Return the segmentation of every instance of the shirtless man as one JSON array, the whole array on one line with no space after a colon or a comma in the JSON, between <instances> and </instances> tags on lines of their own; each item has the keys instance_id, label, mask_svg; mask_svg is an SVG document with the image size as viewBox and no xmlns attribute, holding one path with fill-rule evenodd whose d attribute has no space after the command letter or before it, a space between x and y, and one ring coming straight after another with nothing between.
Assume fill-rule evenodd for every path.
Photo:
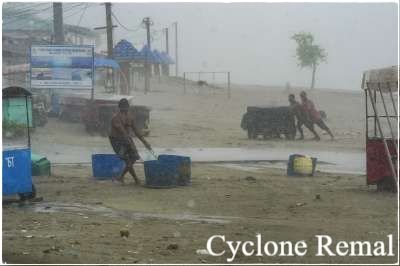
<instances>
[{"instance_id":1,"label":"shirtless man","mask_svg":"<svg viewBox=\"0 0 400 266\"><path fill-rule=\"evenodd\" d=\"M300 94L300 96L302 103L301 105L311 121L327 132L330 136L333 141L334 137L332 133L328 127L324 122L322 119L320 112L315 108L314 103L310 100L308 98L306 92L302 91ZM316 139L319 140L319 137Z\"/></svg>"},{"instance_id":2,"label":"shirtless man","mask_svg":"<svg viewBox=\"0 0 400 266\"><path fill-rule=\"evenodd\" d=\"M303 140L304 136L302 126L305 125L313 134L315 139L319 140L320 138L314 129L313 124L309 119L307 115L303 109L300 103L296 101L295 96L294 94L290 94L288 98L290 105L295 116L297 121L297 130L299 131L300 135L300 136L299 140Z\"/></svg>"},{"instance_id":3,"label":"shirtless man","mask_svg":"<svg viewBox=\"0 0 400 266\"><path fill-rule=\"evenodd\" d=\"M119 106L119 112L112 117L111 124L111 130L109 138L112 146L116 154L123 160L124 160L126 165L125 168L119 177L116 177L116 180L124 183L124 177L127 172L131 174L134 179L136 184L140 184L139 180L133 168L134 163L140 158L139 154L133 141L131 137L131 130L135 134L148 150L152 150L150 144L147 142L136 128L134 123L134 119L129 112L129 103L127 99L124 98L119 101L118 108Z\"/></svg>"}]
</instances>

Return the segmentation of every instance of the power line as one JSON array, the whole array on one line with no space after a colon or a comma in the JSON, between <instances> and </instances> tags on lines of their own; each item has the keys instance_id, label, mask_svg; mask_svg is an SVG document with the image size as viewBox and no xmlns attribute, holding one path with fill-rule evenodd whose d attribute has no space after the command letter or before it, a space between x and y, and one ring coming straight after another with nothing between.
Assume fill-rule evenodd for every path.
<instances>
[{"instance_id":1,"label":"power line","mask_svg":"<svg viewBox=\"0 0 400 266\"><path fill-rule=\"evenodd\" d=\"M86 3L85 9L83 11L76 26L79 26L86 11L88 7L88 3Z\"/></svg>"},{"instance_id":2,"label":"power line","mask_svg":"<svg viewBox=\"0 0 400 266\"><path fill-rule=\"evenodd\" d=\"M128 31L135 32L136 32L141 29L141 24L138 25L137 28L133 29L131 29L122 24L114 13L112 12L113 19L114 17L115 19L119 25L123 28Z\"/></svg>"},{"instance_id":3,"label":"power line","mask_svg":"<svg viewBox=\"0 0 400 266\"><path fill-rule=\"evenodd\" d=\"M53 20L49 20L52 18L52 13L50 16L43 19L39 18L36 17L38 14L42 13L47 10L52 9L52 6L46 8L41 10L37 10L36 12L24 14L20 14L19 16L11 16L14 17L18 17L5 23L2 24L4 25L8 25L10 24L22 22L24 19L25 18L19 18L25 16L30 15L42 20L47 22L49 23ZM66 13L75 9L85 4L77 4L72 6L71 6L64 9L63 13L66 14ZM73 15L77 14L75 13L75 11ZM72 16L68 16L66 18L70 17Z\"/></svg>"},{"instance_id":4,"label":"power line","mask_svg":"<svg viewBox=\"0 0 400 266\"><path fill-rule=\"evenodd\" d=\"M75 10L71 9L70 9L64 12L64 19L67 18L73 17L79 14L76 10L75 8ZM67 14L68 11L68 16Z\"/></svg>"},{"instance_id":5,"label":"power line","mask_svg":"<svg viewBox=\"0 0 400 266\"><path fill-rule=\"evenodd\" d=\"M75 12L77 7L84 5L85 4L78 4L74 6L71 6L63 10L63 15L66 15L68 13L68 16L64 16L64 19L72 17L76 15L77 13ZM43 21L46 21L48 23L52 23L53 19L53 15L51 15L48 17L43 19ZM68 12L72 11L71 13ZM72 12L72 16L71 14Z\"/></svg>"},{"instance_id":6,"label":"power line","mask_svg":"<svg viewBox=\"0 0 400 266\"><path fill-rule=\"evenodd\" d=\"M7 8L7 7L5 8L7 12L5 12L2 14L6 17L11 17L27 15L32 14L46 10L50 9L52 7L47 4L47 3L43 5L49 6L47 8L41 9L35 9L35 7L39 7L40 6L44 4L41 4L40 4L36 6L31 5L28 7L21 8L19 9L11 6Z\"/></svg>"},{"instance_id":7,"label":"power line","mask_svg":"<svg viewBox=\"0 0 400 266\"><path fill-rule=\"evenodd\" d=\"M14 20L18 20L20 17L24 17L30 15L32 16L37 15L52 8L51 6L43 9L38 10L34 10L30 9L29 10L17 13L12 13L11 11L9 15L6 13L4 17L15 18Z\"/></svg>"}]
</instances>

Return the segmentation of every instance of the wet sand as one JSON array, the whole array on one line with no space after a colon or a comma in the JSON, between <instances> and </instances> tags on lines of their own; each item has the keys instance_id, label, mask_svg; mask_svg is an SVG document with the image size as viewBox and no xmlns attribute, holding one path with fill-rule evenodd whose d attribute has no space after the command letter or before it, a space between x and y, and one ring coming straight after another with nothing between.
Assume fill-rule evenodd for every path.
<instances>
[{"instance_id":1,"label":"wet sand","mask_svg":"<svg viewBox=\"0 0 400 266\"><path fill-rule=\"evenodd\" d=\"M310 243L310 251L306 257L236 257L235 263L279 262L284 263L388 263L396 261L394 257L314 257L314 240L315 234L328 234L337 239L354 240L367 240L384 239L387 233L397 235L396 218L396 195L389 193L377 193L374 186L366 187L364 175L331 174L317 172L315 177L291 178L286 176L285 170L265 167L229 167L204 163L193 165L192 186L167 189L151 189L131 184L123 186L107 181L93 181L90 165L53 166L51 177L34 177L39 194L45 201L37 205L19 206L15 204L3 206L3 260L9 263L165 263L225 263L227 256L217 257L196 254L196 250L205 248L207 239L214 234L225 234L227 238L246 241L254 239L257 232L269 239L298 241L304 239ZM328 135L322 135L322 141L248 140L247 133L240 128L241 118L248 105L287 105L287 94L300 91L254 86L233 86L230 100L224 90L201 89L189 86L184 96L182 84L173 81L158 83L153 80L153 92L145 95L141 92L134 92L135 104L152 106L150 126L151 131L148 141L157 149L184 148L236 148L272 152L277 149L300 151L363 153L365 140L364 126L363 97L361 91L312 90L308 93L316 105L328 114L327 122L337 139L330 142ZM36 129L32 136L33 152L45 155L50 150L55 153L68 154L68 147L78 147L88 151L111 150L107 138L87 135L82 124L63 122L53 117L45 127ZM130 230L129 238L120 238L120 230ZM137 165L136 169L143 181L143 165ZM305 130L307 139L313 137ZM321 200L315 199L319 193ZM212 219L226 221L221 223Z\"/></svg>"},{"instance_id":2,"label":"wet sand","mask_svg":"<svg viewBox=\"0 0 400 266\"><path fill-rule=\"evenodd\" d=\"M39 195L44 197L44 202L22 206L11 204L3 207L3 260L9 263L190 263L226 263L229 253L221 257L196 254L197 250L206 248L207 239L215 234L222 234L233 240L254 240L257 233L261 233L264 239L279 241L284 240L296 241L305 240L309 243L309 253L304 257L246 257L241 254L235 259L235 263L387 263L396 261L394 257L315 257L315 234L327 234L338 240L384 240L387 234L397 234L395 215L396 209L396 196L391 193L377 193L374 188L365 186L365 176L323 174L318 172L315 177L293 178L286 176L284 171L276 169L263 169L258 172L224 168L204 164L192 166L192 186L167 189L151 189L134 185L130 179L125 186L114 184L110 181L93 181L90 167L68 166L56 166L51 177L35 177ZM121 238L120 230L129 230L129 238ZM142 167L137 166L138 174L143 179ZM321 199L315 199L318 193ZM223 248L219 243L216 248Z\"/></svg>"}]
</instances>

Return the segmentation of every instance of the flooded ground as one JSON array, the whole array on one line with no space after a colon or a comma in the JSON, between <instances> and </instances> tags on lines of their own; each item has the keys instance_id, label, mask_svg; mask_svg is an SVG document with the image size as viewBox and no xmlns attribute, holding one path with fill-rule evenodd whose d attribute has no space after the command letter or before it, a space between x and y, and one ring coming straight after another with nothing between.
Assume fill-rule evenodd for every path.
<instances>
[{"instance_id":1,"label":"flooded ground","mask_svg":"<svg viewBox=\"0 0 400 266\"><path fill-rule=\"evenodd\" d=\"M300 149L276 148L261 149L238 148L154 148L155 154L164 154L189 156L194 163L198 162L202 163L206 162L224 164L228 166L232 163L239 164L244 164L244 168L251 164L257 162L257 166L264 167L274 167L285 168L287 160L291 154L301 154L311 156L318 159L318 169L325 172L362 174L365 173L365 154L361 152L343 151L327 151ZM46 154L47 158L54 164L90 164L92 154L113 153L111 147L107 148L90 148L66 145L54 144L41 147L35 150L41 154ZM155 159L144 149L140 150L141 157L145 160L150 160ZM61 153L62 150L67 151Z\"/></svg>"}]
</instances>

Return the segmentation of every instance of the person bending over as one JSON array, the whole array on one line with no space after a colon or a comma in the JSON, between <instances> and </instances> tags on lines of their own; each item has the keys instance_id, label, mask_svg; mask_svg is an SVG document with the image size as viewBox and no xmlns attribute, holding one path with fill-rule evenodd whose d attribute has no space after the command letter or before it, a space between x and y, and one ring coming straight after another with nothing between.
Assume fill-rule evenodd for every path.
<instances>
[{"instance_id":1,"label":"person bending over","mask_svg":"<svg viewBox=\"0 0 400 266\"><path fill-rule=\"evenodd\" d=\"M133 166L136 161L140 159L136 146L132 139L131 135L132 131L144 145L148 150L151 150L151 146L144 138L140 133L135 126L134 120L133 116L129 112L129 104L128 99L124 98L119 101L118 108L119 106L119 111L112 117L111 124L111 131L109 137L112 147L115 152L121 159L125 161L125 167L123 171L120 176L115 178L118 181L124 183L124 178L126 173L129 172L134 179L136 184L141 184L134 170Z\"/></svg>"},{"instance_id":2,"label":"person bending over","mask_svg":"<svg viewBox=\"0 0 400 266\"><path fill-rule=\"evenodd\" d=\"M306 92L302 91L300 94L300 97L302 102L302 106L311 121L327 132L330 136L333 141L334 137L331 131L322 119L320 112L316 110L316 109L313 102L309 99L308 98ZM318 136L317 140L321 139Z\"/></svg>"},{"instance_id":3,"label":"person bending over","mask_svg":"<svg viewBox=\"0 0 400 266\"><path fill-rule=\"evenodd\" d=\"M312 121L310 121L307 115L299 102L296 101L295 96L294 94L290 94L288 98L290 105L295 116L297 121L297 130L299 131L300 135L299 140L303 140L304 136L302 126L305 125L313 134L315 139L320 139L319 135L315 132Z\"/></svg>"}]
</instances>

